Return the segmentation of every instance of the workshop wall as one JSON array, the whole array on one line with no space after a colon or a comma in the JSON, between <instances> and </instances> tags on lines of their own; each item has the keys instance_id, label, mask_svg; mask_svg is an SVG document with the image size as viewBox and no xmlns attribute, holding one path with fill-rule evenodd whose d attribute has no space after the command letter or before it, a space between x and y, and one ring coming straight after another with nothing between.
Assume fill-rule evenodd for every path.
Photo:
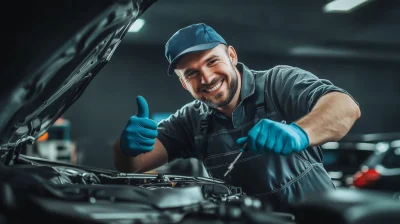
<instances>
[{"instance_id":1,"label":"workshop wall","mask_svg":"<svg viewBox=\"0 0 400 224\"><path fill-rule=\"evenodd\" d=\"M192 100L191 95L183 89L177 77L169 77L166 73L168 63L164 57L164 48L153 46L138 46L125 44L120 46L107 66L98 74L78 101L65 113L64 117L70 120L72 125L72 138L77 141L79 151L83 152L82 164L104 168L113 169L112 145L122 130L130 116L137 113L136 96L141 95L147 100L151 114L155 112L174 112L183 105ZM399 131L400 120L395 118L400 114L397 109L400 105L400 89L398 84L400 79L396 74L400 70L398 65L388 63L357 61L347 62L343 60L326 60L314 58L290 58L274 57L258 54L238 52L239 60L251 68L264 70L279 64L286 64L300 67L310 71L321 78L329 79L336 85L345 89L351 93L360 104L362 112L362 116L351 131L356 133L391 132Z\"/></svg>"}]
</instances>

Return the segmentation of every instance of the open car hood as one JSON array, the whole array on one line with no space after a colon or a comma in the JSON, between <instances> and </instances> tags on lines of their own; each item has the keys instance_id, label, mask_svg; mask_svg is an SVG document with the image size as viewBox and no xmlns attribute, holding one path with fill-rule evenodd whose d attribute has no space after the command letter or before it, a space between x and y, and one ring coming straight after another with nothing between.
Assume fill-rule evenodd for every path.
<instances>
[{"instance_id":1,"label":"open car hood","mask_svg":"<svg viewBox=\"0 0 400 224\"><path fill-rule=\"evenodd\" d=\"M13 31L9 33L6 47L9 53L2 69L2 80L0 84L0 150L3 164L10 164L18 151L18 146L32 142L46 132L49 127L67 110L72 103L78 99L87 86L110 59L119 44L133 22L157 0L109 0L105 1L69 1L63 2L37 1L26 3L12 3L18 11L19 21L25 21L24 25L9 18L2 18L3 29Z\"/></svg>"}]
</instances>

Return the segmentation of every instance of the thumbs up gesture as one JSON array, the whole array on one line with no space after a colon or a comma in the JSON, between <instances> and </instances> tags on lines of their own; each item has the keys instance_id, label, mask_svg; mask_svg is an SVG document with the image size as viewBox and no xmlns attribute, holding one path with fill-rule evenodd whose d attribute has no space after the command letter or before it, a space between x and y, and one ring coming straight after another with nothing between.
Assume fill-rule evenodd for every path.
<instances>
[{"instance_id":1,"label":"thumbs up gesture","mask_svg":"<svg viewBox=\"0 0 400 224\"><path fill-rule=\"evenodd\" d=\"M146 101L142 96L138 96L136 99L138 107L138 111L137 115L130 117L127 124L120 137L120 145L122 152L128 155L132 156L136 156L150 151L154 148L155 140L158 134L157 129L157 123L149 118L149 110L148 105Z\"/></svg>"}]
</instances>

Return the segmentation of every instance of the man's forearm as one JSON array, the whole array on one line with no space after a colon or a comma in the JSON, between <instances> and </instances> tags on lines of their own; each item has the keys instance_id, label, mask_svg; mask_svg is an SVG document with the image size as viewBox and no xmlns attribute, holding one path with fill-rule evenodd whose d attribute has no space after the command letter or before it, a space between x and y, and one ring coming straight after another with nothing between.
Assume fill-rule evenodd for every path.
<instances>
[{"instance_id":1,"label":"man's forearm","mask_svg":"<svg viewBox=\"0 0 400 224\"><path fill-rule=\"evenodd\" d=\"M135 171L134 164L134 157L128 156L123 154L121 150L120 151L120 146L119 139L117 139L114 144L113 148L114 158L114 165L118 171L123 172L129 173Z\"/></svg>"},{"instance_id":2,"label":"man's forearm","mask_svg":"<svg viewBox=\"0 0 400 224\"><path fill-rule=\"evenodd\" d=\"M308 135L310 146L313 146L323 144L329 141L337 141L346 135L353 125L356 120L362 115L358 106L350 96L339 92L331 92L320 98L311 112L296 122Z\"/></svg>"}]
</instances>

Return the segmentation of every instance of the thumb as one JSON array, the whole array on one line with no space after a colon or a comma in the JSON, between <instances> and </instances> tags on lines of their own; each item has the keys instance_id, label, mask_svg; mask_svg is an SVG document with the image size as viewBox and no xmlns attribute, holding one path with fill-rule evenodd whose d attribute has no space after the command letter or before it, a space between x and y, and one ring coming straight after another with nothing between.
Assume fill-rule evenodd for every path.
<instances>
[{"instance_id":1,"label":"thumb","mask_svg":"<svg viewBox=\"0 0 400 224\"><path fill-rule=\"evenodd\" d=\"M138 112L137 117L146 118L150 117L149 116L149 110L148 105L146 101L142 96L138 96L136 99L138 108Z\"/></svg>"}]
</instances>

